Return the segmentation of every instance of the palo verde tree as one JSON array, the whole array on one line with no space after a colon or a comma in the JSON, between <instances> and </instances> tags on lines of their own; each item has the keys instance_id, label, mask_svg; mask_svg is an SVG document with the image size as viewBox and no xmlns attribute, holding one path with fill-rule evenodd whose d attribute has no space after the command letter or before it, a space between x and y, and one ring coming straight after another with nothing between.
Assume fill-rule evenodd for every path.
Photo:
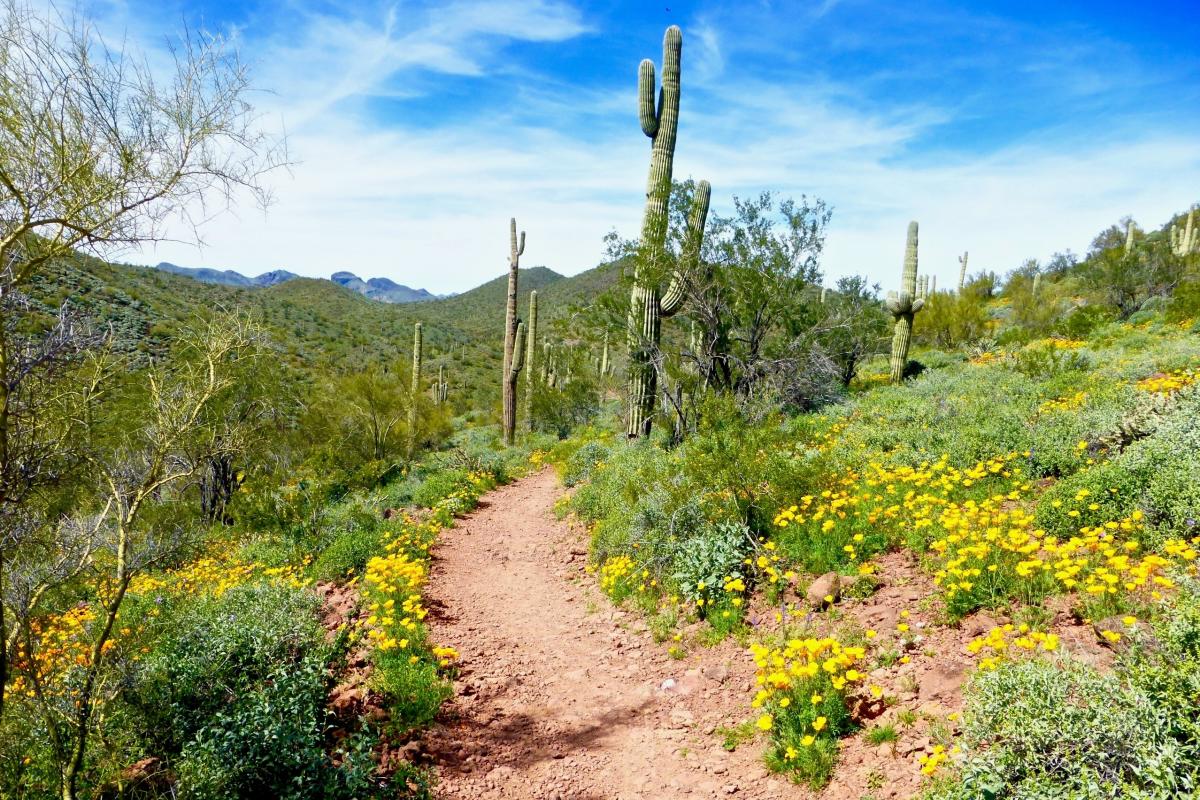
<instances>
[{"instance_id":1,"label":"palo verde tree","mask_svg":"<svg viewBox=\"0 0 1200 800\"><path fill-rule=\"evenodd\" d=\"M238 427L214 412L237 387L238 378L253 373L247 366L263 356L256 329L242 317L224 316L197 325L182 335L171 359L131 373L130 364L113 359L100 369L95 383L114 387L115 398L97 406L84 450L93 492L70 524L54 525L51 536L63 536L64 546L53 539L41 543L48 553L71 553L77 561L54 572L25 568L43 561L30 552L20 553L7 569L5 603L22 628L23 667L17 675L42 719L61 778L63 800L76 799L95 716L107 701L110 650L128 641L116 623L133 578L158 565L172 563L195 547L201 528L174 518L188 507L183 501L215 457L235 457L249 445L248 429ZM88 623L79 635L86 647L82 658L66 666L69 676L45 674L37 653L56 644L38 640L29 622L39 611L36 604L65 574L89 581ZM49 583L32 585L31 575Z\"/></svg>"},{"instance_id":2,"label":"palo verde tree","mask_svg":"<svg viewBox=\"0 0 1200 800\"><path fill-rule=\"evenodd\" d=\"M262 132L247 98L250 86L247 70L223 38L189 33L174 42L166 71L156 74L138 54L109 48L85 19L60 17L11 0L0 5L0 227L0 299L19 306L22 287L49 261L69 257L78 249L109 251L166 237L173 222L194 236L199 222L212 214L214 201L229 203L242 191L265 206L269 198L263 175L287 161L282 144ZM36 393L13 388L49 362L29 361L28 354L49 346L59 357L82 348L72 325L59 326L42 342L17 343L8 324L0 326L0 524L25 501L31 473L27 460L34 451L23 438L34 433L19 420L33 418L38 396L54 396L59 389ZM0 575L17 542L7 538L0 542ZM0 652L0 687L6 683L9 659ZM8 621L0 612L0 640L8 641Z\"/></svg>"},{"instance_id":3,"label":"palo verde tree","mask_svg":"<svg viewBox=\"0 0 1200 800\"><path fill-rule=\"evenodd\" d=\"M645 208L640 240L634 263L635 272L627 319L629 395L627 435L631 438L648 435L651 429L656 398L662 318L672 316L682 308L686 296L685 275L695 267L709 207L710 187L704 180L697 184L689 220L689 232L679 262L673 264L667 246L669 203L672 191L673 159L677 135L679 112L682 33L676 25L666 30L663 45L662 81L656 96L655 68L652 59L643 60L639 67L638 90L641 128L652 142ZM660 293L659 283L670 272L671 281L665 295Z\"/></svg>"},{"instance_id":4,"label":"palo verde tree","mask_svg":"<svg viewBox=\"0 0 1200 800\"><path fill-rule=\"evenodd\" d=\"M523 334L524 329L517 315L517 304L519 260L525 248L525 232L521 231L518 238L516 219L512 218L510 222L510 255L504 341L502 387L502 437L505 445L511 445L514 439L516 420L517 383L525 355L523 335L518 340L518 332Z\"/></svg>"}]
</instances>

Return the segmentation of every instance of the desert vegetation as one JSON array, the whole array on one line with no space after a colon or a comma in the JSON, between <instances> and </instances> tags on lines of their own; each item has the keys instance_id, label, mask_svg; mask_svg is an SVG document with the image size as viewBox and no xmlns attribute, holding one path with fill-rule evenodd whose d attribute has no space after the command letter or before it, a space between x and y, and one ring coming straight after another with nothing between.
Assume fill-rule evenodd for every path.
<instances>
[{"instance_id":1,"label":"desert vegetation","mask_svg":"<svg viewBox=\"0 0 1200 800\"><path fill-rule=\"evenodd\" d=\"M528 707L553 707L554 691L588 694L589 670L622 655L608 639L570 646L564 633L604 615L638 636L656 676L645 696L673 702L704 676L703 701L721 717L702 732L689 709L670 717L606 714L593 726L613 735L643 724L622 754L643 753L671 730L693 729L640 769L690 785L689 746L736 754L715 792L753 797L1176 798L1200 792L1200 461L1200 235L1192 208L1149 228L1124 218L1098 232L1087 252L970 273L964 251L951 289L922 271L918 221L895 233L895 252L858 275L827 279L821 263L834 211L820 198L763 192L718 206L709 182L673 175L686 68L680 27L665 30L661 68L643 60L637 72L637 116L652 151L639 238L608 237L606 263L572 278L521 265L527 235L510 219L507 274L459 296L413 305L381 305L329 282L299 279L257 290L207 284L114 261L124 249L158 239L179 216L202 227L198 204L271 203L265 177L292 164L286 145L262 132L252 106L250 74L226 39L184 36L165 80L102 41L86 22L9 3L0 22L0 527L0 796L18 798L386 798L534 791L505 747L562 760L563 732L545 743ZM499 565L547 596L493 586L472 571ZM544 498L552 468L555 517L530 528L530 497ZM471 624L437 584L471 588ZM567 796L584 784L538 786L536 796ZM596 739L569 752L582 776ZM542 693L506 702L522 681ZM589 702L617 707L630 698L595 696ZM632 770L617 762L596 783ZM635 661L612 681L638 678Z\"/></svg>"}]
</instances>

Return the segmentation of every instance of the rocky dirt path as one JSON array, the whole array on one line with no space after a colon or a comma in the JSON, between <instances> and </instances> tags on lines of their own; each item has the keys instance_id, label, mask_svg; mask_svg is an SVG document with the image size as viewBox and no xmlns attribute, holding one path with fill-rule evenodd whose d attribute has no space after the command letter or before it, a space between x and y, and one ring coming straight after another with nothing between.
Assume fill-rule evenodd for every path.
<instances>
[{"instance_id":1,"label":"rocky dirt path","mask_svg":"<svg viewBox=\"0 0 1200 800\"><path fill-rule=\"evenodd\" d=\"M677 661L668 657L666 644L655 644L641 621L609 607L585 572L586 534L554 520L551 509L561 490L552 471L547 470L489 494L475 511L441 536L430 582L431 631L435 641L458 648L462 666L455 699L422 743L423 755L439 772L438 796L449 798L606 798L804 797L809 793L765 772L754 744L727 753L715 728L746 720L754 664L742 648L731 642L702 652L702 660Z\"/></svg>"}]
</instances>

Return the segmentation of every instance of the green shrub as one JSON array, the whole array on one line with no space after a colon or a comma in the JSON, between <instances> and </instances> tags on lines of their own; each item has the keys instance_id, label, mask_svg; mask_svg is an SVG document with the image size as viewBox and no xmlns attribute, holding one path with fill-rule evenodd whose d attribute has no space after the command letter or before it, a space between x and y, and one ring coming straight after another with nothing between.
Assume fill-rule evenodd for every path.
<instances>
[{"instance_id":1,"label":"green shrub","mask_svg":"<svg viewBox=\"0 0 1200 800\"><path fill-rule=\"evenodd\" d=\"M452 495L468 482L468 470L459 468L436 472L426 475L423 481L413 493L413 503L421 507L432 508L440 501Z\"/></svg>"},{"instance_id":2,"label":"green shrub","mask_svg":"<svg viewBox=\"0 0 1200 800\"><path fill-rule=\"evenodd\" d=\"M611 454L611 449L599 442L592 441L586 443L575 451L565 462L561 476L564 486L572 487L591 479L594 471L598 465L604 462Z\"/></svg>"},{"instance_id":3,"label":"green shrub","mask_svg":"<svg viewBox=\"0 0 1200 800\"><path fill-rule=\"evenodd\" d=\"M1181 591L1171 604L1163 607L1154 626L1154 639L1141 641L1127 651L1120 665L1122 674L1136 687L1146 694L1165 717L1170 735L1188 750L1193 760L1193 771L1200 770L1200 587L1195 578L1180 579Z\"/></svg>"},{"instance_id":4,"label":"green shrub","mask_svg":"<svg viewBox=\"0 0 1200 800\"><path fill-rule=\"evenodd\" d=\"M342 766L334 769L326 752L328 662L333 655L316 620L316 598L305 590L265 582L234 587L219 597L186 597L162 616L163 635L136 667L123 694L125 717L138 726L147 751L164 759L179 775L178 793L190 798L344 798L368 796L373 780L362 759L369 758L369 745L347 754Z\"/></svg>"},{"instance_id":5,"label":"green shrub","mask_svg":"<svg viewBox=\"0 0 1200 800\"><path fill-rule=\"evenodd\" d=\"M958 768L956 779L937 788L930 796L939 799L980 798L1006 799L1065 798L1176 797L1182 776L1181 749L1170 737L1161 713L1144 693L1122 685L1120 680L1068 659L1053 663L1036 659L1009 664L977 674L968 687L963 724L964 758Z\"/></svg>"},{"instance_id":6,"label":"green shrub","mask_svg":"<svg viewBox=\"0 0 1200 800\"><path fill-rule=\"evenodd\" d=\"M437 665L424 660L412 661L410 652L406 649L375 653L372 686L388 698L392 724L401 731L407 731L427 724L433 720L443 702L453 694L452 685L438 674ZM420 649L416 643L409 645L413 649Z\"/></svg>"},{"instance_id":7,"label":"green shrub","mask_svg":"<svg viewBox=\"0 0 1200 800\"><path fill-rule=\"evenodd\" d=\"M313 566L313 572L318 580L327 581L346 580L350 575L361 572L371 558L379 553L382 542L381 534L377 526L356 528L339 533L317 558Z\"/></svg>"},{"instance_id":8,"label":"green shrub","mask_svg":"<svg viewBox=\"0 0 1200 800\"><path fill-rule=\"evenodd\" d=\"M724 588L728 582L740 579L744 582L747 577L744 563L753 545L752 536L746 525L737 523L721 522L714 524L705 524L680 543L673 556L673 579L684 599L698 608L702 617L716 604L726 604L730 593Z\"/></svg>"}]
</instances>

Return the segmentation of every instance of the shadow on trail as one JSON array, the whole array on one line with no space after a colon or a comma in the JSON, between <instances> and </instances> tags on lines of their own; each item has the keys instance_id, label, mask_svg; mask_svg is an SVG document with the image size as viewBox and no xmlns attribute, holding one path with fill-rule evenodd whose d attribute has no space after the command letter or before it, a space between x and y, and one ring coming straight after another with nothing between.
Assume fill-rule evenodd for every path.
<instances>
[{"instance_id":1,"label":"shadow on trail","mask_svg":"<svg viewBox=\"0 0 1200 800\"><path fill-rule=\"evenodd\" d=\"M485 763L489 768L508 767L519 773L538 765L588 751L625 727L637 723L655 703L651 698L640 703L612 709L574 726L563 725L555 715L510 714L486 724L471 714L445 719L426 741L426 750L433 759L444 766L457 769L473 755L472 764ZM479 698L478 705L483 709L490 705L487 699Z\"/></svg>"}]
</instances>

